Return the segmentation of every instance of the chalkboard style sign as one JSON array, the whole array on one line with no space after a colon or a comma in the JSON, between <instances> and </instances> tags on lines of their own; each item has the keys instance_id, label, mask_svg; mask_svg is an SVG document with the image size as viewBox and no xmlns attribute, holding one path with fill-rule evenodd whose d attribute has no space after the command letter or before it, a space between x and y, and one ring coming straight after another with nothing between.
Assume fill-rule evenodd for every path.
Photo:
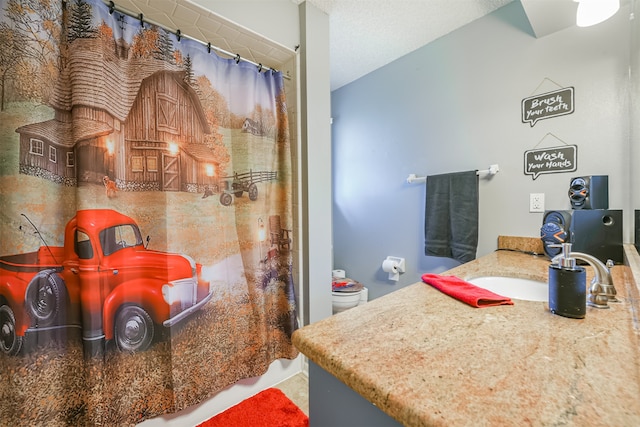
<instances>
[{"instance_id":1,"label":"chalkboard style sign","mask_svg":"<svg viewBox=\"0 0 640 427\"><path fill-rule=\"evenodd\" d=\"M529 123L532 128L538 120L546 119L558 116L570 114L574 112L574 87L570 87L529 97L522 100L522 123Z\"/></svg>"},{"instance_id":2,"label":"chalkboard style sign","mask_svg":"<svg viewBox=\"0 0 640 427\"><path fill-rule=\"evenodd\" d=\"M573 145L566 145L564 146L525 151L524 159L525 175L531 175L534 180L540 175L553 173L570 172L576 171L577 167L577 146Z\"/></svg>"}]
</instances>

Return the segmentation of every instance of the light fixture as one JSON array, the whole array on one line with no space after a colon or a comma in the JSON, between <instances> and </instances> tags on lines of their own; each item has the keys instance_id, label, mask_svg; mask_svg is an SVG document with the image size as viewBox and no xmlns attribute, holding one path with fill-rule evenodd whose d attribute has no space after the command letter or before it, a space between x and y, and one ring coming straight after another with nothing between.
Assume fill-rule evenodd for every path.
<instances>
[{"instance_id":1,"label":"light fixture","mask_svg":"<svg viewBox=\"0 0 640 427\"><path fill-rule=\"evenodd\" d=\"M577 26L584 27L595 25L601 23L614 15L620 8L620 0L573 0L578 2L576 21Z\"/></svg>"}]
</instances>

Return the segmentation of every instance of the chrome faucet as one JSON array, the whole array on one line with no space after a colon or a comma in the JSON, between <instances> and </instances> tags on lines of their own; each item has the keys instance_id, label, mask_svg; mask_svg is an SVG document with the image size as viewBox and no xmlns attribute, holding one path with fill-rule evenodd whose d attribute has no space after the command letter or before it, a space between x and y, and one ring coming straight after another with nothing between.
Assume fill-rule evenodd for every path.
<instances>
[{"instance_id":1,"label":"chrome faucet","mask_svg":"<svg viewBox=\"0 0 640 427\"><path fill-rule=\"evenodd\" d=\"M591 282L589 290L589 295L587 299L587 305L597 308L609 308L608 302L619 302L616 296L617 293L611 276L610 269L614 264L612 260L608 259L606 265L597 258L591 255L579 252L570 252L569 257L582 260L590 264L594 271L594 276ZM558 264L562 255L558 255L552 259L552 263ZM568 244L564 243L559 245L551 245L557 247Z\"/></svg>"}]
</instances>

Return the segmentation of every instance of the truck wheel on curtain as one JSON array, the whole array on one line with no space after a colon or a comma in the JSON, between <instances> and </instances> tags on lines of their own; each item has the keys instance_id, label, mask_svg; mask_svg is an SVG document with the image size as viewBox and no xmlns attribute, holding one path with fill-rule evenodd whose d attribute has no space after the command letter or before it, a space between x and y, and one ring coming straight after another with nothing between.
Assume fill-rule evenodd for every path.
<instances>
[{"instance_id":1,"label":"truck wheel on curtain","mask_svg":"<svg viewBox=\"0 0 640 427\"><path fill-rule=\"evenodd\" d=\"M16 335L15 325L16 327L14 311L6 304L0 306L0 351L5 354L10 355L18 355L21 349L23 341L23 337Z\"/></svg>"},{"instance_id":2,"label":"truck wheel on curtain","mask_svg":"<svg viewBox=\"0 0 640 427\"><path fill-rule=\"evenodd\" d=\"M223 192L220 196L220 202L223 206L227 206L231 205L232 201L232 197L231 194Z\"/></svg>"},{"instance_id":3,"label":"truck wheel on curtain","mask_svg":"<svg viewBox=\"0 0 640 427\"><path fill-rule=\"evenodd\" d=\"M250 185L248 189L249 198L252 202L253 201L257 200L258 196L258 189L256 184L254 183L250 184Z\"/></svg>"},{"instance_id":4,"label":"truck wheel on curtain","mask_svg":"<svg viewBox=\"0 0 640 427\"><path fill-rule=\"evenodd\" d=\"M141 307L134 305L124 305L116 314L114 336L116 345L119 350L125 352L134 352L146 350L153 340L154 334L154 324L150 315Z\"/></svg>"},{"instance_id":5,"label":"truck wheel on curtain","mask_svg":"<svg viewBox=\"0 0 640 427\"><path fill-rule=\"evenodd\" d=\"M63 312L65 302L67 298L65 284L61 277L53 270L43 270L37 274L31 281L26 290L26 309L31 318L35 321L35 325L40 327L45 326L49 326L57 320L59 314Z\"/></svg>"}]
</instances>

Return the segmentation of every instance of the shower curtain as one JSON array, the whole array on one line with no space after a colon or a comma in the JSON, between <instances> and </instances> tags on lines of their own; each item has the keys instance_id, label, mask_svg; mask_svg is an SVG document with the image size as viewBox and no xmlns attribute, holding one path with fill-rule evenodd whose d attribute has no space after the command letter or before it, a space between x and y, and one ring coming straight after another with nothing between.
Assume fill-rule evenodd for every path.
<instances>
[{"instance_id":1,"label":"shower curtain","mask_svg":"<svg viewBox=\"0 0 640 427\"><path fill-rule=\"evenodd\" d=\"M0 425L130 425L196 404L241 379L262 375L273 360L298 356L290 338L298 323L292 271L292 165L283 75L234 58L220 58L207 46L122 14L98 0L2 0L0 12L0 367Z\"/></svg>"}]
</instances>

